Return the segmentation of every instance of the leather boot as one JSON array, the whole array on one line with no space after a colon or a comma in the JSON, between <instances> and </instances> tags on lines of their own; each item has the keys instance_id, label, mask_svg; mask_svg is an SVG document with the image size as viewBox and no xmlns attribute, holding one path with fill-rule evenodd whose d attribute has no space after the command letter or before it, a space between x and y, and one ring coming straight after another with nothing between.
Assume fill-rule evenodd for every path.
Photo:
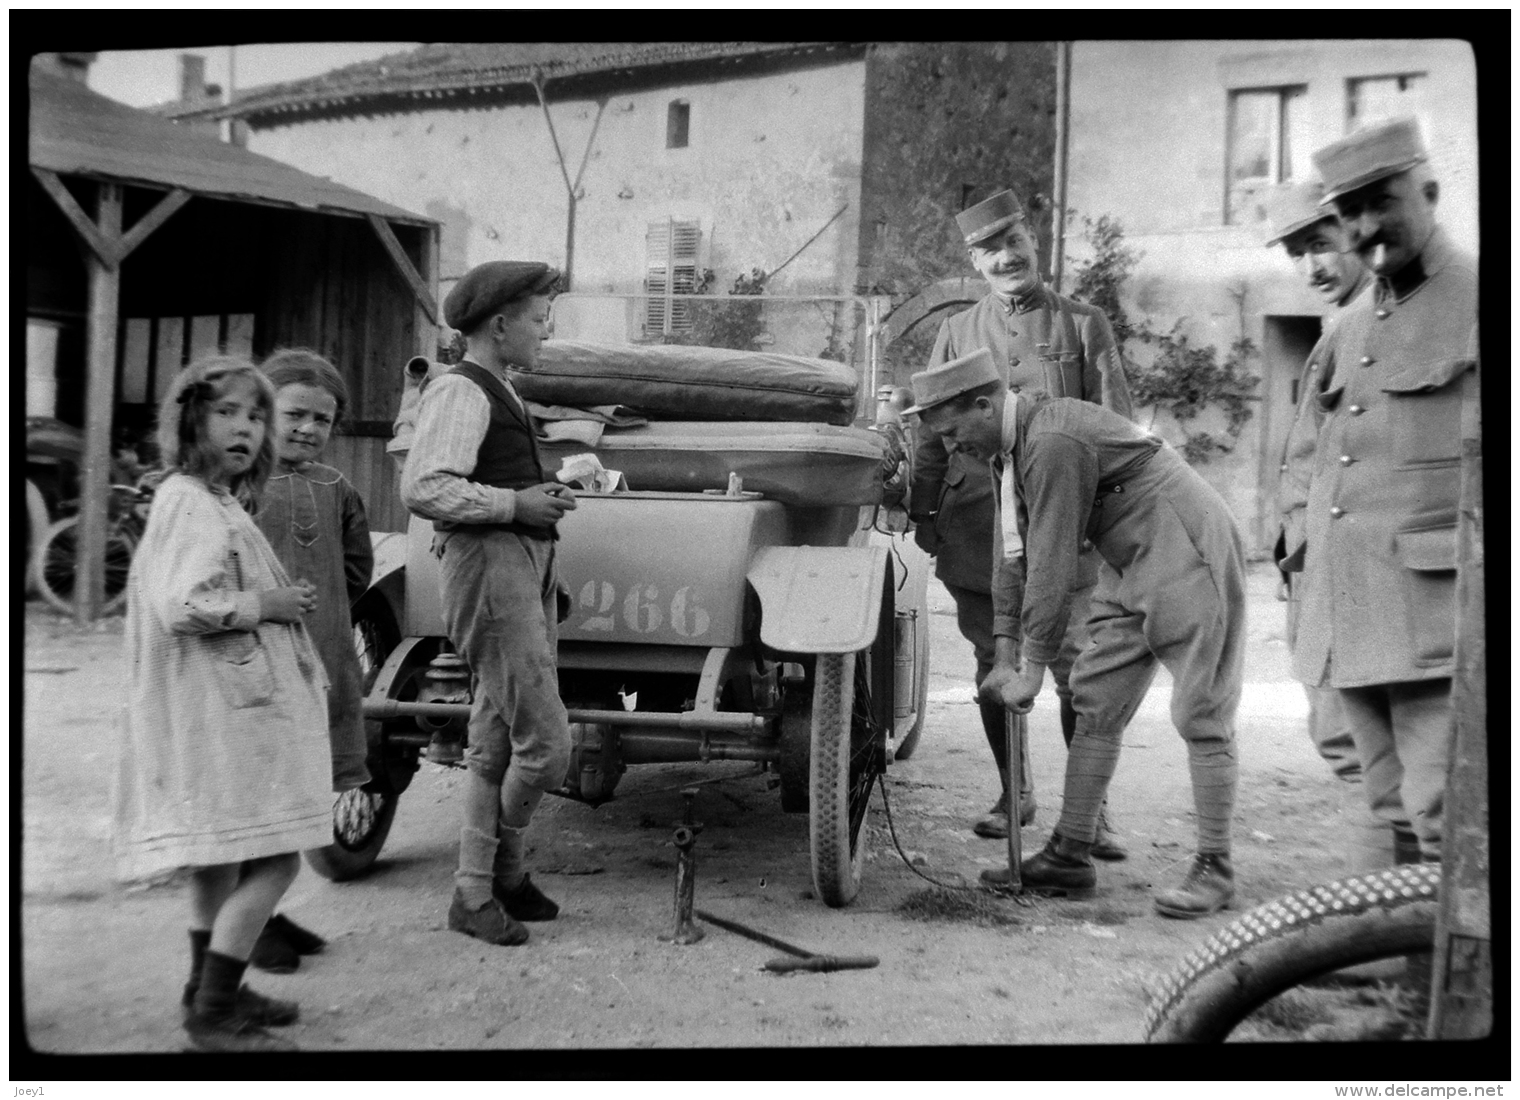
<instances>
[{"instance_id":1,"label":"leather boot","mask_svg":"<svg viewBox=\"0 0 1520 1100\"><path fill-rule=\"evenodd\" d=\"M1008 800L1005 793L983 818L978 820L973 826L973 832L978 836L989 839L1004 839L1008 837L1009 823ZM1030 825L1035 819L1037 808L1032 791L1026 796L1021 791L1020 800L1020 827Z\"/></svg>"},{"instance_id":2,"label":"leather boot","mask_svg":"<svg viewBox=\"0 0 1520 1100\"><path fill-rule=\"evenodd\" d=\"M1022 886L1026 892L1078 898L1089 897L1095 892L1096 870L1091 858L1092 844L1067 839L1059 834L1052 834L1044 849L1021 864L1020 873ZM1012 884L1008 869L982 871L981 882L995 889L1008 889Z\"/></svg>"},{"instance_id":3,"label":"leather boot","mask_svg":"<svg viewBox=\"0 0 1520 1100\"><path fill-rule=\"evenodd\" d=\"M1095 839L1091 854L1094 859L1114 862L1126 860L1129 853L1119 836L1114 832L1107 817L1106 802L1099 814Z\"/></svg>"},{"instance_id":4,"label":"leather boot","mask_svg":"<svg viewBox=\"0 0 1520 1100\"><path fill-rule=\"evenodd\" d=\"M1178 886L1157 894L1154 900L1155 909L1163 915L1178 919L1196 919L1216 912L1228 905L1234 894L1233 866L1228 855L1217 853L1198 853L1184 881Z\"/></svg>"}]
</instances>

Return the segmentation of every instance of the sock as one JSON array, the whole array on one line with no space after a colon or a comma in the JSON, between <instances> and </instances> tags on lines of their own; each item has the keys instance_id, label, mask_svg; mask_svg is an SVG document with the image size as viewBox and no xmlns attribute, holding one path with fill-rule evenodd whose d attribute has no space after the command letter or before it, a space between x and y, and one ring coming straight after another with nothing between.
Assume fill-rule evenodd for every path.
<instances>
[{"instance_id":1,"label":"sock","mask_svg":"<svg viewBox=\"0 0 1520 1100\"><path fill-rule=\"evenodd\" d=\"M209 949L205 953L199 988L194 995L193 1003L196 1015L207 1020L225 1019L234 1014L237 994L247 966L246 960L239 960Z\"/></svg>"},{"instance_id":2,"label":"sock","mask_svg":"<svg viewBox=\"0 0 1520 1100\"><path fill-rule=\"evenodd\" d=\"M461 830L459 866L455 876L457 887L466 904L474 908L491 901L491 884L494 862L498 847L497 839L465 825Z\"/></svg>"},{"instance_id":3,"label":"sock","mask_svg":"<svg viewBox=\"0 0 1520 1100\"><path fill-rule=\"evenodd\" d=\"M1228 856L1230 849L1231 824L1238 774L1237 760L1233 743L1213 741L1205 742L1188 741L1188 756L1197 820L1198 848L1199 854L1216 854Z\"/></svg>"},{"instance_id":4,"label":"sock","mask_svg":"<svg viewBox=\"0 0 1520 1100\"><path fill-rule=\"evenodd\" d=\"M206 953L211 939L211 931L204 929L190 929L188 933L191 947L191 968L189 977L186 983L182 1000L186 1004L191 1004L201 984Z\"/></svg>"},{"instance_id":5,"label":"sock","mask_svg":"<svg viewBox=\"0 0 1520 1100\"><path fill-rule=\"evenodd\" d=\"M528 786L510 772L502 784L500 818L497 831L498 843L494 864L494 877L503 889L512 890L520 885L524 874L522 865L525 846L525 832L543 795L541 790Z\"/></svg>"},{"instance_id":6,"label":"sock","mask_svg":"<svg viewBox=\"0 0 1520 1100\"><path fill-rule=\"evenodd\" d=\"M494 881L504 890L511 891L520 886L525 875L522 865L525 845L525 828L516 828L503 824L498 826L498 841L493 868Z\"/></svg>"},{"instance_id":7,"label":"sock","mask_svg":"<svg viewBox=\"0 0 1520 1100\"><path fill-rule=\"evenodd\" d=\"M1069 840L1090 844L1095 841L1098 816L1104 804L1108 787L1116 769L1123 731L1103 732L1087 730L1079 723L1068 753L1062 809L1056 831Z\"/></svg>"}]
</instances>

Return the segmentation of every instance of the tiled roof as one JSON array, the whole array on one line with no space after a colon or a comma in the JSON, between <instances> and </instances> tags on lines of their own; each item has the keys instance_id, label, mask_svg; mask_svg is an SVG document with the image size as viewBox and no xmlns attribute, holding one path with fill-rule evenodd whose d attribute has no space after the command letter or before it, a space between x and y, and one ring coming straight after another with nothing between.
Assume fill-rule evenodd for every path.
<instances>
[{"instance_id":1,"label":"tiled roof","mask_svg":"<svg viewBox=\"0 0 1520 1100\"><path fill-rule=\"evenodd\" d=\"M416 50L347 66L315 77L249 89L225 107L200 105L175 110L171 117L253 117L314 111L339 112L379 99L444 98L531 83L536 72L547 83L571 77L627 72L708 61L739 63L753 58L863 48L863 44L833 43L716 42L566 43L427 44Z\"/></svg>"},{"instance_id":2,"label":"tiled roof","mask_svg":"<svg viewBox=\"0 0 1520 1100\"><path fill-rule=\"evenodd\" d=\"M102 96L73 79L52 74L33 63L30 73L29 165L65 175L77 175L159 187L180 188L198 195L306 209L326 213L371 214L412 225L436 225L434 220L416 215L359 191L301 171L289 165L205 135Z\"/></svg>"}]
</instances>

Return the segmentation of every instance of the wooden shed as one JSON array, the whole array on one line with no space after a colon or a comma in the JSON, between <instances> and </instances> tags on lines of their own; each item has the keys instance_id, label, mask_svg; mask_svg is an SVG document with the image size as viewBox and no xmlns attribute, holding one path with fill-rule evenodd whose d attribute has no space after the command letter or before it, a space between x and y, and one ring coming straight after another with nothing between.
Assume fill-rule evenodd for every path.
<instances>
[{"instance_id":1,"label":"wooden shed","mask_svg":"<svg viewBox=\"0 0 1520 1100\"><path fill-rule=\"evenodd\" d=\"M406 518L397 493L395 464L383 453L400 399L403 363L414 354L435 355L437 335L437 223L356 191L110 100L34 61L30 75L30 179L26 198L29 409L84 428L87 442L81 478L79 615L91 619L100 603L112 440L140 438L152 428L157 400L175 372L199 354L220 350L262 357L282 346L309 346L331 359L344 375L352 398L347 420L330 446L328 459L349 477L364 497L373 530L404 531Z\"/></svg>"}]
</instances>

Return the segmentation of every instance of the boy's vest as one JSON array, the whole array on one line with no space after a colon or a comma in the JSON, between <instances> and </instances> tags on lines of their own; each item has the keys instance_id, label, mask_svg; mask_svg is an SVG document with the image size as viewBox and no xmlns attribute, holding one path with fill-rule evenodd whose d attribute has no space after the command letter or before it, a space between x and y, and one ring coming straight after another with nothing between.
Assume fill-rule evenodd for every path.
<instances>
[{"instance_id":1,"label":"boy's vest","mask_svg":"<svg viewBox=\"0 0 1520 1100\"><path fill-rule=\"evenodd\" d=\"M545 483L535 432L525 407L511 396L501 381L480 365L467 361L456 365L450 373L465 375L486 393L490 408L490 421L477 453L475 468L467 480L494 487L518 490ZM532 537L555 539L558 532L554 526L536 527L516 521L504 524L463 524L435 521L435 530L503 530Z\"/></svg>"}]
</instances>

